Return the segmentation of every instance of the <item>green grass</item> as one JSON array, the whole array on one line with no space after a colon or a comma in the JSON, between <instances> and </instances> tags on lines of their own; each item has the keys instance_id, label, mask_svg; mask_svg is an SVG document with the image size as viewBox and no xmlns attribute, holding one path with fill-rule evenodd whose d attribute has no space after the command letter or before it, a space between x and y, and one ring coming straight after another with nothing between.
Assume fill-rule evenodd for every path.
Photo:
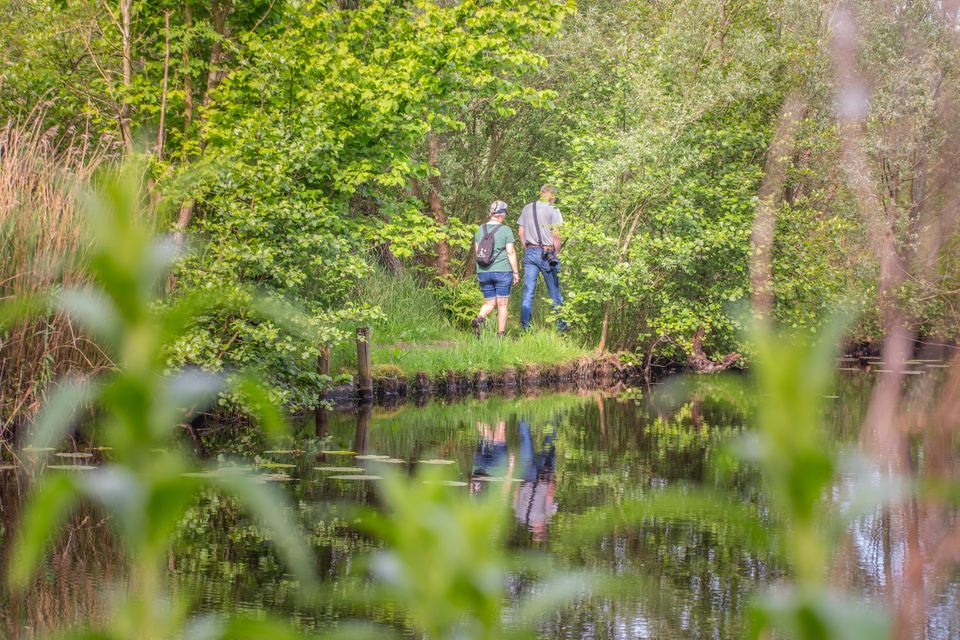
<instances>
[{"instance_id":1,"label":"green grass","mask_svg":"<svg viewBox=\"0 0 960 640\"><path fill-rule=\"evenodd\" d=\"M499 339L490 330L478 340L471 334L464 334L451 344L415 346L406 349L394 348L384 348L374 351L372 355L375 364L388 364L398 366L407 374L423 371L430 373L439 373L449 369L457 371L474 371L478 370L499 371L509 367L529 364L550 365L570 361L588 353L573 341L550 330L543 329L519 336Z\"/></svg>"},{"instance_id":2,"label":"green grass","mask_svg":"<svg viewBox=\"0 0 960 640\"><path fill-rule=\"evenodd\" d=\"M408 376L421 371L434 375L448 370L463 371L485 370L495 372L506 368L528 364L551 365L569 361L588 354L588 350L571 337L559 334L535 321L536 329L520 335L518 318L519 304L512 305L507 337L499 341L495 334L495 315L488 319L484 333L479 340L470 332L455 326L443 309L432 289L421 284L410 274L395 276L379 273L367 281L359 294L361 300L380 307L386 318L371 324L373 349L372 360L375 365L392 365L400 368ZM355 372L355 347L351 342L334 346L330 370L334 374ZM512 297L519 298L519 292Z\"/></svg>"}]
</instances>

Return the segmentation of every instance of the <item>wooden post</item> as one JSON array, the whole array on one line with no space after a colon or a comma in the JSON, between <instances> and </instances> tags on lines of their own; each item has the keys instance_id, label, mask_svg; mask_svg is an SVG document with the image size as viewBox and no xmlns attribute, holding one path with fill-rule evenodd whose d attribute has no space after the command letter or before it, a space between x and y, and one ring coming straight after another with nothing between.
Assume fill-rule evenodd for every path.
<instances>
[{"instance_id":1,"label":"wooden post","mask_svg":"<svg viewBox=\"0 0 960 640\"><path fill-rule=\"evenodd\" d=\"M327 436L328 412L324 403L326 397L327 387L327 383L324 382L319 395L319 403L315 411L316 435L319 438ZM317 373L322 376L329 376L330 364L330 355L331 345L328 343L321 348L317 358Z\"/></svg>"},{"instance_id":2,"label":"wooden post","mask_svg":"<svg viewBox=\"0 0 960 640\"><path fill-rule=\"evenodd\" d=\"M328 377L330 368L330 354L331 346L329 342L321 348L317 358L317 373Z\"/></svg>"},{"instance_id":3,"label":"wooden post","mask_svg":"<svg viewBox=\"0 0 960 640\"><path fill-rule=\"evenodd\" d=\"M371 346L370 341L371 335L369 327L359 327L356 331L357 367L358 373L356 385L358 395L362 398L372 398L373 394L372 368L371 361Z\"/></svg>"},{"instance_id":4,"label":"wooden post","mask_svg":"<svg viewBox=\"0 0 960 640\"><path fill-rule=\"evenodd\" d=\"M372 402L366 402L359 405L357 409L357 422L353 446L353 451L358 454L365 454L367 451L367 443L371 422L373 405Z\"/></svg>"}]
</instances>

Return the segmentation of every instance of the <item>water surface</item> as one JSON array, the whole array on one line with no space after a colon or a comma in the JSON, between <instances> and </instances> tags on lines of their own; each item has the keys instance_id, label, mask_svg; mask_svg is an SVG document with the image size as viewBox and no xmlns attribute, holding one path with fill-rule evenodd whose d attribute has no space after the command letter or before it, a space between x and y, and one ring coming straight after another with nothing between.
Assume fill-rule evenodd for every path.
<instances>
[{"instance_id":1,"label":"water surface","mask_svg":"<svg viewBox=\"0 0 960 640\"><path fill-rule=\"evenodd\" d=\"M744 466L718 481L716 464L727 443L745 430L743 408L722 404L698 393L677 405L651 401L649 393L564 392L512 398L497 397L387 409L363 408L300 421L289 448L272 451L255 432L221 425L203 432L202 442L209 457L254 466L291 495L317 555L317 568L330 599L306 604L266 539L231 502L211 495L202 499L171 540L167 567L176 590L188 595L197 611L271 613L294 618L304 628L324 628L337 621L358 617L406 628L390 606L346 605L338 598L364 588L357 566L376 543L353 527L356 506L377 504L377 479L340 479L336 476L375 476L385 467L412 474L419 464L437 464L449 471L450 489L467 502L488 491L503 491L510 506L509 548L551 554L557 565L641 578L624 596L586 599L549 617L540 630L543 638L738 638L744 634L744 615L752 594L785 577L785 567L771 547L752 544L715 513L687 522L649 516L585 542L575 535L593 511L670 488L720 485L730 501L765 507L756 472ZM102 614L104 586L122 580L122 555L106 524L93 512L81 512L45 567L43 579L24 602L8 602L0 612L6 635L16 638ZM838 568L836 581L857 593L880 600L894 579L902 555L905 523L890 515L858 521ZM873 375L842 371L826 417L832 447L853 449ZM960 637L956 580L929 609L929 638ZM6 548L28 478L4 471L2 523ZM535 585L517 575L509 584L512 595L528 593ZM513 482L490 482L507 474Z\"/></svg>"}]
</instances>

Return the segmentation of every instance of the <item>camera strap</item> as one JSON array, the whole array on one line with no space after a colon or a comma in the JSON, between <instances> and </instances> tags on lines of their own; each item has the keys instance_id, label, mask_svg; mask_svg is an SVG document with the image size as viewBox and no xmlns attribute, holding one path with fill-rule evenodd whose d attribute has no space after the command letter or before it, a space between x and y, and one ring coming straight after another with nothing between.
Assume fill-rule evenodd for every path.
<instances>
[{"instance_id":1,"label":"camera strap","mask_svg":"<svg viewBox=\"0 0 960 640\"><path fill-rule=\"evenodd\" d=\"M538 221L537 210L537 201L535 200L532 204L532 214L538 238L538 245L543 246L543 238L541 229Z\"/></svg>"}]
</instances>

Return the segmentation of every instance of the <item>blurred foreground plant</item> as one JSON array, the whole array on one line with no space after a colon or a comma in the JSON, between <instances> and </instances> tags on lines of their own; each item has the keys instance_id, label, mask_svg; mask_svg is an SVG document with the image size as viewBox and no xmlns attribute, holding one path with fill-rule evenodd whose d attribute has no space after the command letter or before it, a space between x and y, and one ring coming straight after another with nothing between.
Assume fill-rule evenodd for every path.
<instances>
[{"instance_id":1,"label":"blurred foreground plant","mask_svg":"<svg viewBox=\"0 0 960 640\"><path fill-rule=\"evenodd\" d=\"M401 609L418 632L431 639L486 640L536 637L534 626L539 619L568 604L596 583L587 576L569 572L550 575L550 569L532 561L514 562L505 549L505 534L508 516L507 491L499 491L500 482L475 500L464 500L463 493L451 490L450 484L463 484L447 479L442 469L427 469L409 480L389 472L381 486L385 513L370 513L365 521L367 528L386 543L387 549L374 554L369 565L378 582L375 597L393 603ZM516 572L538 575L541 580L534 595L507 608L509 575ZM509 490L511 479L503 480Z\"/></svg>"},{"instance_id":2,"label":"blurred foreground plant","mask_svg":"<svg viewBox=\"0 0 960 640\"><path fill-rule=\"evenodd\" d=\"M174 243L156 242L140 212L138 181L130 167L120 177L106 180L95 193L86 194L84 208L91 247L88 268L89 287L61 289L49 303L85 328L117 367L98 378L63 380L32 426L28 449L43 458L75 426L96 428L100 444L109 450L110 462L91 471L48 471L34 490L20 522L9 567L10 588L21 594L30 582L49 545L72 508L82 499L98 505L109 517L125 549L128 565L128 583L112 606L112 619L97 634L81 633L75 637L158 639L176 637L284 637L294 633L284 625L264 622L189 620L185 603L170 595L163 571L170 536L203 489L211 487L235 496L266 530L302 586L313 582L312 557L284 507L287 498L273 487L246 473L203 472L196 461L175 449L177 427L202 410L230 385L268 433L278 435L285 424L260 384L240 375L229 379L190 369L167 375L165 356L170 345L196 314L217 304L216 295L187 296L171 306L160 308L155 297L176 254ZM46 306L43 300L22 300L1 314L9 318Z\"/></svg>"},{"instance_id":3,"label":"blurred foreground plant","mask_svg":"<svg viewBox=\"0 0 960 640\"><path fill-rule=\"evenodd\" d=\"M760 638L775 630L790 638L817 639L830 638L871 639L886 637L890 634L888 617L829 585L829 572L837 541L851 521L890 496L891 484L880 493L867 495L863 482L857 489L862 493L846 509L830 500L830 491L839 481L845 467L838 451L832 449L823 429L824 401L830 396L836 368L834 357L846 324L836 319L823 328L815 339L780 335L763 325L754 326L752 341L756 356L751 377L758 400L754 416L755 430L739 444L740 457L759 466L781 540L781 550L792 571L793 582L757 599L751 615L751 637Z\"/></svg>"},{"instance_id":4,"label":"blurred foreground plant","mask_svg":"<svg viewBox=\"0 0 960 640\"><path fill-rule=\"evenodd\" d=\"M824 404L834 382L835 352L846 323L836 320L824 326L816 337L780 334L763 325L756 325L749 337L754 358L749 378L731 375L706 380L688 378L675 385L668 385L660 394L663 399L676 394L717 397L751 416L752 428L715 461L716 487L670 488L631 498L613 508L600 508L586 514L575 536L581 545L585 539L604 536L617 526L635 526L642 521L681 522L718 532L744 550L766 552L772 547L790 568L790 579L755 598L746 621L750 638L782 637L809 640L838 639L871 640L890 636L888 617L830 584L830 572L837 543L852 521L896 496L897 483L859 475L852 479L856 494L844 503L831 495L842 480L866 468L861 459L847 457L832 448L823 426ZM744 492L726 484L740 465L759 471L762 491L746 493L759 496L759 504L744 499ZM748 471L747 484L753 485L752 474Z\"/></svg>"}]
</instances>

